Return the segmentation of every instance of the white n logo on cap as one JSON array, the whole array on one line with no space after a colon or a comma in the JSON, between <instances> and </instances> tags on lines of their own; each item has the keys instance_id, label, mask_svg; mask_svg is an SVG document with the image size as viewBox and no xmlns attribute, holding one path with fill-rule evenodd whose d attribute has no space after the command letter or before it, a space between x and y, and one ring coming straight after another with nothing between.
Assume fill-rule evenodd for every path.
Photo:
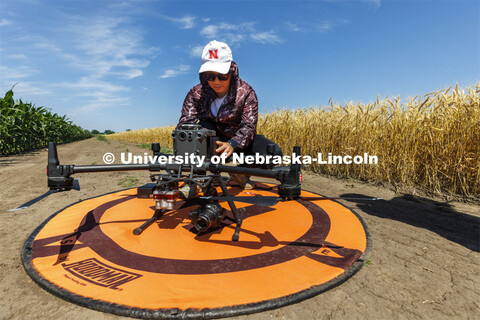
<instances>
[{"instance_id":1,"label":"white n logo on cap","mask_svg":"<svg viewBox=\"0 0 480 320\"><path fill-rule=\"evenodd\" d=\"M209 50L210 55L209 58L210 59L218 59L218 49L214 49L216 50Z\"/></svg>"}]
</instances>

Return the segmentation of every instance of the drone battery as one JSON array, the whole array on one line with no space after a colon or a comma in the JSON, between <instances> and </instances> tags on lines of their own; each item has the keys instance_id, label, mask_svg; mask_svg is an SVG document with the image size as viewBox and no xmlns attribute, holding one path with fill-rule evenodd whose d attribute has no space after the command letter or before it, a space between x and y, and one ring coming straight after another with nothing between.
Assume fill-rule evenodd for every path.
<instances>
[{"instance_id":1,"label":"drone battery","mask_svg":"<svg viewBox=\"0 0 480 320\"><path fill-rule=\"evenodd\" d=\"M147 199L151 198L156 185L155 183L148 183L144 185L137 188L137 198L146 199Z\"/></svg>"},{"instance_id":2,"label":"drone battery","mask_svg":"<svg viewBox=\"0 0 480 320\"><path fill-rule=\"evenodd\" d=\"M154 190L152 196L155 201L155 205L156 209L164 209L171 210L174 208L177 198L178 200L179 195L179 191L177 190L171 190L165 191Z\"/></svg>"}]
</instances>

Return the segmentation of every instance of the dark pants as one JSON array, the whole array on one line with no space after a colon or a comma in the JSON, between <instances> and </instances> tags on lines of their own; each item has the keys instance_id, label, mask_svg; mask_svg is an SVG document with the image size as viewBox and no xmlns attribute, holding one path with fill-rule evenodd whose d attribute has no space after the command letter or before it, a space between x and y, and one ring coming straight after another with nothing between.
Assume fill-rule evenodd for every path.
<instances>
[{"instance_id":1,"label":"dark pants","mask_svg":"<svg viewBox=\"0 0 480 320\"><path fill-rule=\"evenodd\" d=\"M274 146L274 151L273 155L278 156L282 156L283 154L281 148L275 143L265 137L265 136L257 134L253 142L244 149L235 150L236 153L244 153L244 155L253 155L258 154L264 156L268 155L267 150L267 146L270 144ZM214 122L210 120L202 120L198 123L206 129L215 130L219 140L225 142L231 139L218 131ZM257 167L268 168L274 165L248 165L248 167ZM246 164L241 166L247 166Z\"/></svg>"}]
</instances>

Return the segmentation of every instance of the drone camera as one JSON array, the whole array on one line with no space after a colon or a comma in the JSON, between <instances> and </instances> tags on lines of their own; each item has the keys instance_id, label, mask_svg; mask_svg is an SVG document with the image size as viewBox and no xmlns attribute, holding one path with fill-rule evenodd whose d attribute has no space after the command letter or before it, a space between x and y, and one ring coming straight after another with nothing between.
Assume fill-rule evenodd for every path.
<instances>
[{"instance_id":1,"label":"drone camera","mask_svg":"<svg viewBox=\"0 0 480 320\"><path fill-rule=\"evenodd\" d=\"M190 212L189 215L196 230L200 232L204 232L211 228L218 226L225 216L226 210L217 203L209 203L204 206Z\"/></svg>"},{"instance_id":2,"label":"drone camera","mask_svg":"<svg viewBox=\"0 0 480 320\"><path fill-rule=\"evenodd\" d=\"M180 131L178 134L178 139L179 141L183 141L187 140L188 134L184 131ZM189 139L191 142L191 136L190 134L190 139Z\"/></svg>"},{"instance_id":3,"label":"drone camera","mask_svg":"<svg viewBox=\"0 0 480 320\"><path fill-rule=\"evenodd\" d=\"M158 209L162 209L173 210L174 207L177 199L178 199L179 195L179 191L177 190L172 190L164 191L154 190L152 196L155 201L155 208Z\"/></svg>"},{"instance_id":4,"label":"drone camera","mask_svg":"<svg viewBox=\"0 0 480 320\"><path fill-rule=\"evenodd\" d=\"M174 155L187 155L192 153L198 156L204 156L209 160L215 153L215 143L218 139L214 130L206 129L197 124L181 124L177 129L172 132Z\"/></svg>"}]
</instances>

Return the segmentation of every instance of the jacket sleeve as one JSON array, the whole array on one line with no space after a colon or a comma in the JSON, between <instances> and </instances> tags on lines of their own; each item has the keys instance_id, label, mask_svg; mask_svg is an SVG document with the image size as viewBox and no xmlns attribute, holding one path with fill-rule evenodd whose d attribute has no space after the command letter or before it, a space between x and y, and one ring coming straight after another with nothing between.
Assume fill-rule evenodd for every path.
<instances>
[{"instance_id":1,"label":"jacket sleeve","mask_svg":"<svg viewBox=\"0 0 480 320\"><path fill-rule=\"evenodd\" d=\"M239 149L243 149L252 143L255 138L258 119L258 102L257 97L254 91L255 90L251 90L245 100L245 103L242 112L240 126L235 134L229 141L232 146L237 150Z\"/></svg>"},{"instance_id":2,"label":"jacket sleeve","mask_svg":"<svg viewBox=\"0 0 480 320\"><path fill-rule=\"evenodd\" d=\"M198 92L196 91L194 86L188 93L184 101L181 112L181 116L177 125L177 128L180 124L187 123L195 123L199 120L198 115L198 110L200 99Z\"/></svg>"}]
</instances>

